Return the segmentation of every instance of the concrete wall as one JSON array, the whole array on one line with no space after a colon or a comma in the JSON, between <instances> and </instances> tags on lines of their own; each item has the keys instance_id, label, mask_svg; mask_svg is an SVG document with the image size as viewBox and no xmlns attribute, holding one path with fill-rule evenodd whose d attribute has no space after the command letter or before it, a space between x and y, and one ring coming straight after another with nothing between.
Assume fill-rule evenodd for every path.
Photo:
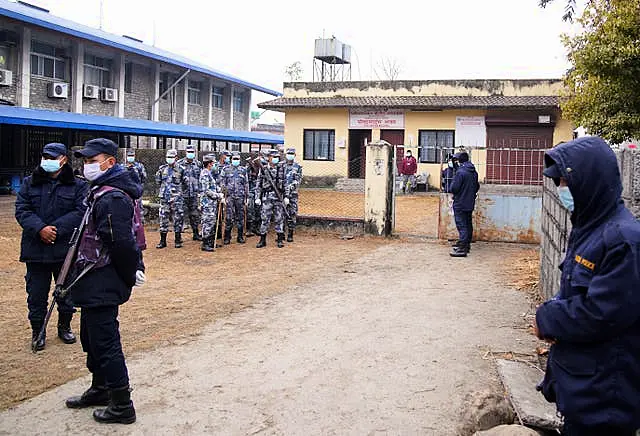
<instances>
[{"instance_id":1,"label":"concrete wall","mask_svg":"<svg viewBox=\"0 0 640 436\"><path fill-rule=\"evenodd\" d=\"M549 179L545 178L542 206L541 227L542 231L541 250L541 268L540 279L542 296L549 299L559 291L561 274L557 267L564 258L569 235L571 231L570 215L560 202L557 196L555 184ZM636 217L640 218L640 151L626 149L619 153L618 157L623 187L623 198L626 206L633 212Z\"/></svg>"},{"instance_id":2,"label":"concrete wall","mask_svg":"<svg viewBox=\"0 0 640 436\"><path fill-rule=\"evenodd\" d=\"M151 119L151 107L154 97L154 73L153 68L136 63L132 63L132 93L124 93L124 117L134 119Z\"/></svg>"},{"instance_id":3,"label":"concrete wall","mask_svg":"<svg viewBox=\"0 0 640 436\"><path fill-rule=\"evenodd\" d=\"M474 213L474 239L483 241L529 243L535 244L540 243L541 239L540 227L541 219L542 192L539 188L526 186L483 185L480 190ZM438 235L439 239L457 239L458 235L455 225L454 218L449 209L449 194L440 194L440 213Z\"/></svg>"},{"instance_id":4,"label":"concrete wall","mask_svg":"<svg viewBox=\"0 0 640 436\"><path fill-rule=\"evenodd\" d=\"M99 99L84 99L82 106L82 112L85 114L97 115L110 116L115 116L116 114L117 102L104 102Z\"/></svg>"}]
</instances>

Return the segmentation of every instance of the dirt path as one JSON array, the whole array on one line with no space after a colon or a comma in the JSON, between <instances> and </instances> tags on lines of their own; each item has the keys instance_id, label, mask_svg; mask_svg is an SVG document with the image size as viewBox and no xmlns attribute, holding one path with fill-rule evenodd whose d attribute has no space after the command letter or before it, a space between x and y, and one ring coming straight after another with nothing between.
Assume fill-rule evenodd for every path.
<instances>
[{"instance_id":1,"label":"dirt path","mask_svg":"<svg viewBox=\"0 0 640 436\"><path fill-rule=\"evenodd\" d=\"M474 244L471 258L453 260L447 255L448 247L432 242L408 242L383 246L358 259L336 266L319 267L317 278L218 321L206 328L202 335L186 343L155 350L128 360L139 419L133 426L105 427L94 423L88 410L74 411L63 408L64 397L79 392L88 384L88 378L72 381L0 414L0 434L230 434L234 435L265 434L453 434L460 405L466 393L497 383L491 361L483 358L488 347L496 351L531 352L536 342L523 328L522 315L531 308L524 295L505 286L501 264L523 253L522 247ZM464 280L454 279L454 271L465 275Z\"/></svg>"}]
</instances>

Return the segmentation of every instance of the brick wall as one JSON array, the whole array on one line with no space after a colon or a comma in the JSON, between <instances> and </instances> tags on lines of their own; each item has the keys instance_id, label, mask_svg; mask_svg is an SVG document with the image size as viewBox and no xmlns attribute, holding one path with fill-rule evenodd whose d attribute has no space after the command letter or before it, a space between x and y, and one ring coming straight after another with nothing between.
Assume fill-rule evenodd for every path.
<instances>
[{"instance_id":1,"label":"brick wall","mask_svg":"<svg viewBox=\"0 0 640 436\"><path fill-rule=\"evenodd\" d=\"M242 112L238 112L234 111L233 128L235 130L248 130L247 121L247 117L246 113Z\"/></svg>"},{"instance_id":2,"label":"brick wall","mask_svg":"<svg viewBox=\"0 0 640 436\"><path fill-rule=\"evenodd\" d=\"M221 109L213 108L212 111L212 128L227 128L228 118L227 112Z\"/></svg>"},{"instance_id":3,"label":"brick wall","mask_svg":"<svg viewBox=\"0 0 640 436\"><path fill-rule=\"evenodd\" d=\"M154 97L154 76L152 68L134 63L132 67L132 93L125 93L124 98L125 118L138 119L151 119L151 107Z\"/></svg>"},{"instance_id":4,"label":"brick wall","mask_svg":"<svg viewBox=\"0 0 640 436\"><path fill-rule=\"evenodd\" d=\"M564 258L569 235L571 230L570 214L562 205L556 193L556 187L552 180L545 177L543 196L543 205L541 221L542 232L541 255L541 270L540 275L541 293L544 298L550 298L559 291L561 274L558 266ZM623 199L627 207L633 212L636 217L640 218L640 151L626 149L618 154L618 158L623 185Z\"/></svg>"},{"instance_id":5,"label":"brick wall","mask_svg":"<svg viewBox=\"0 0 640 436\"><path fill-rule=\"evenodd\" d=\"M116 107L117 103L113 102L104 102L99 99L83 99L82 108L82 112L85 114L97 115L110 116L115 116Z\"/></svg>"},{"instance_id":6,"label":"brick wall","mask_svg":"<svg viewBox=\"0 0 640 436\"><path fill-rule=\"evenodd\" d=\"M207 118L208 114L208 108L204 106L200 105L193 105L189 104L188 107L188 124L204 126L208 126L208 122Z\"/></svg>"},{"instance_id":7,"label":"brick wall","mask_svg":"<svg viewBox=\"0 0 640 436\"><path fill-rule=\"evenodd\" d=\"M49 98L48 95L47 88L49 83L53 82L53 80L40 78L32 76L31 78L30 91L30 107L36 109L44 109L57 111L70 112L71 110L71 86L69 86L69 93L66 99Z\"/></svg>"},{"instance_id":8,"label":"brick wall","mask_svg":"<svg viewBox=\"0 0 640 436\"><path fill-rule=\"evenodd\" d=\"M17 104L17 90L20 79L20 76L13 70L13 84L10 86L0 86L0 99L8 101L12 103Z\"/></svg>"}]
</instances>

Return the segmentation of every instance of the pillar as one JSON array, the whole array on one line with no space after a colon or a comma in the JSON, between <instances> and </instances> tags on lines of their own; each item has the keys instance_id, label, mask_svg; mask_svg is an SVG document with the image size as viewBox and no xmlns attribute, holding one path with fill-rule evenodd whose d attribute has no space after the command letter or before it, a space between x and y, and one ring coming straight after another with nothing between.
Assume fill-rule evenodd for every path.
<instances>
[{"instance_id":1,"label":"pillar","mask_svg":"<svg viewBox=\"0 0 640 436\"><path fill-rule=\"evenodd\" d=\"M31 36L31 31L28 27L23 27L22 30L20 43L19 66L18 70L19 72L20 78L17 91L17 105L23 107L28 108L30 104L30 88L31 68L30 58Z\"/></svg>"},{"instance_id":2,"label":"pillar","mask_svg":"<svg viewBox=\"0 0 640 436\"><path fill-rule=\"evenodd\" d=\"M70 84L71 92L71 103L72 112L77 113L82 113L83 109L83 96L84 74L84 43L77 41L73 42L72 55L72 71Z\"/></svg>"},{"instance_id":3,"label":"pillar","mask_svg":"<svg viewBox=\"0 0 640 436\"><path fill-rule=\"evenodd\" d=\"M373 141L367 145L366 156L365 199L365 232L379 236L391 236L394 228L393 210L394 206L394 146L385 141Z\"/></svg>"},{"instance_id":4,"label":"pillar","mask_svg":"<svg viewBox=\"0 0 640 436\"><path fill-rule=\"evenodd\" d=\"M228 110L227 129L234 129L234 100L233 96L234 94L235 88L232 83L227 89L229 90L228 95L226 100Z\"/></svg>"}]
</instances>

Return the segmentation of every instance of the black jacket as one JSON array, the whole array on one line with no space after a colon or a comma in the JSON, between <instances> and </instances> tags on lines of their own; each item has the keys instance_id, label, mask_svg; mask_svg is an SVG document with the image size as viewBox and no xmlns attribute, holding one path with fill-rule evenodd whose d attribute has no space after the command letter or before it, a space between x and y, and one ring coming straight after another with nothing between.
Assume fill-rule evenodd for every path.
<instances>
[{"instance_id":1,"label":"black jacket","mask_svg":"<svg viewBox=\"0 0 640 436\"><path fill-rule=\"evenodd\" d=\"M466 212L470 212L474 210L475 206L476 195L479 190L480 186L478 182L478 175L473 164L470 162L465 162L460 164L458 169L456 172L450 187L450 192L454 194L454 198L453 207L454 211Z\"/></svg>"},{"instance_id":2,"label":"black jacket","mask_svg":"<svg viewBox=\"0 0 640 436\"><path fill-rule=\"evenodd\" d=\"M135 282L136 271L144 268L141 264L141 254L138 248L132 231L134 207L133 201L141 197L142 187L132 179L130 172L117 165L91 184L92 191L102 186L111 186L126 192L128 196L116 190L108 192L96 200L91 219L95 222L98 235L109 252L111 261L106 266L92 270L77 282L70 292L71 298L75 306L82 307L112 306L122 304L128 300Z\"/></svg>"},{"instance_id":3,"label":"black jacket","mask_svg":"<svg viewBox=\"0 0 640 436\"><path fill-rule=\"evenodd\" d=\"M74 176L72 168L68 165L64 165L58 177L54 179L39 166L31 176L25 178L18 193L15 206L15 216L23 231L22 235L20 261L25 262L57 263L63 261L69 248L69 242L75 228L79 226L86 208L83 203L87 192L88 186L86 182ZM54 244L46 244L41 241L39 234L40 230L49 225L57 227L57 236Z\"/></svg>"}]
</instances>

